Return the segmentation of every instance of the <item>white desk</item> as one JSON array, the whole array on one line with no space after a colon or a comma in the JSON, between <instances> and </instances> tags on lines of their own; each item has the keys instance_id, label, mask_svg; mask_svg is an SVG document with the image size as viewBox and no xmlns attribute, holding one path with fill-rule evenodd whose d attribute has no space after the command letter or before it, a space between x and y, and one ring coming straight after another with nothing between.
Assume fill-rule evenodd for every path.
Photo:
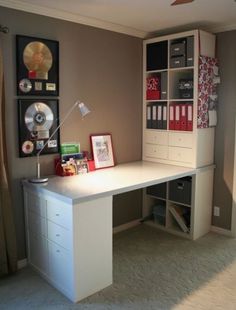
<instances>
[{"instance_id":1,"label":"white desk","mask_svg":"<svg viewBox=\"0 0 236 310\"><path fill-rule=\"evenodd\" d=\"M82 175L70 177L51 177L47 184L36 185L23 180L26 221L26 228L29 263L35 267L50 283L61 291L70 299L76 302L112 284L112 196L118 194L179 178L192 175L201 176L197 182L195 196L199 196L199 191L203 189L199 184L209 188L206 184L212 181L213 169L205 168L197 169L147 162L140 161L120 165ZM207 218L208 225L200 232L206 233L211 220L208 213ZM209 177L204 177L206 170ZM210 196L208 203L212 203ZM203 202L201 197L198 202Z\"/></svg>"}]
</instances>

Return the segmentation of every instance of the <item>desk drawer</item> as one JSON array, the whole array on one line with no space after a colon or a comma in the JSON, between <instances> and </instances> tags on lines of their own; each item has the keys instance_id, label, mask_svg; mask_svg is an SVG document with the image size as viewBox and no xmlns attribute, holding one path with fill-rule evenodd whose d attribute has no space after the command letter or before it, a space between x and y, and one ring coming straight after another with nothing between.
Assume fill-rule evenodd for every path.
<instances>
[{"instance_id":1,"label":"desk drawer","mask_svg":"<svg viewBox=\"0 0 236 310\"><path fill-rule=\"evenodd\" d=\"M39 196L35 194L29 192L27 193L28 197L28 209L36 213L40 216L42 217L46 217L46 200Z\"/></svg>"},{"instance_id":2,"label":"desk drawer","mask_svg":"<svg viewBox=\"0 0 236 310\"><path fill-rule=\"evenodd\" d=\"M48 220L48 239L58 244L64 248L70 250L71 248L71 243L72 237L70 231Z\"/></svg>"},{"instance_id":3,"label":"desk drawer","mask_svg":"<svg viewBox=\"0 0 236 310\"><path fill-rule=\"evenodd\" d=\"M168 145L168 133L166 132L149 131L145 131L145 141L146 143L162 145Z\"/></svg>"},{"instance_id":4,"label":"desk drawer","mask_svg":"<svg viewBox=\"0 0 236 310\"><path fill-rule=\"evenodd\" d=\"M146 144L145 147L145 156L155 158L163 159L167 159L168 157L168 147L166 146L160 145Z\"/></svg>"},{"instance_id":5,"label":"desk drawer","mask_svg":"<svg viewBox=\"0 0 236 310\"><path fill-rule=\"evenodd\" d=\"M188 148L192 148L193 142L193 135L191 134L176 133L170 132L169 135L169 145L171 146L175 146Z\"/></svg>"},{"instance_id":6,"label":"desk drawer","mask_svg":"<svg viewBox=\"0 0 236 310\"><path fill-rule=\"evenodd\" d=\"M47 218L53 222L62 226L66 228L71 230L72 228L72 206L63 203L57 200L48 200L47 203Z\"/></svg>"},{"instance_id":7,"label":"desk drawer","mask_svg":"<svg viewBox=\"0 0 236 310\"><path fill-rule=\"evenodd\" d=\"M72 286L73 282L73 276L71 271L72 269L72 260L69 252L58 245L55 244L49 241L48 240L49 260L49 269L50 279L54 282L56 286L68 292L74 291Z\"/></svg>"},{"instance_id":8,"label":"desk drawer","mask_svg":"<svg viewBox=\"0 0 236 310\"><path fill-rule=\"evenodd\" d=\"M187 163L191 163L193 160L193 151L192 149L176 147L169 147L169 158L170 160L182 162Z\"/></svg>"},{"instance_id":9,"label":"desk drawer","mask_svg":"<svg viewBox=\"0 0 236 310\"><path fill-rule=\"evenodd\" d=\"M29 211L28 214L28 227L30 231L38 235L38 234L46 237L46 219L33 212Z\"/></svg>"}]
</instances>

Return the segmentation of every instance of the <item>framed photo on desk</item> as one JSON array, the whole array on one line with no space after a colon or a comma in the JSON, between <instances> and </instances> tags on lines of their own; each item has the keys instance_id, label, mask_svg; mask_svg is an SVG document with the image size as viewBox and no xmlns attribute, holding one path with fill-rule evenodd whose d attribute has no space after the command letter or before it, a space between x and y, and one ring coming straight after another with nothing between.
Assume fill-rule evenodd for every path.
<instances>
[{"instance_id":1,"label":"framed photo on desk","mask_svg":"<svg viewBox=\"0 0 236 310\"><path fill-rule=\"evenodd\" d=\"M98 169L103 168L110 167L114 166L114 160L112 142L111 134L96 134L90 136L92 152L95 164L95 168Z\"/></svg>"}]
</instances>

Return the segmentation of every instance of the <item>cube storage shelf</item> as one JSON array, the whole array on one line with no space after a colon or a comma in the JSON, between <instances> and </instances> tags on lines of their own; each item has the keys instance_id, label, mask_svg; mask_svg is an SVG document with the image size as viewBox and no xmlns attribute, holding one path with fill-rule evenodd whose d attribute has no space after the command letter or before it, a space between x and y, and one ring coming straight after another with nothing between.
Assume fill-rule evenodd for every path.
<instances>
[{"instance_id":1,"label":"cube storage shelf","mask_svg":"<svg viewBox=\"0 0 236 310\"><path fill-rule=\"evenodd\" d=\"M143 160L158 162L195 168L211 164L213 163L214 135L214 128L198 128L197 124L198 112L198 93L199 71L199 59L200 55L211 57L215 57L215 35L199 30L195 30L177 34L145 40L143 47L143 135Z\"/></svg>"},{"instance_id":2,"label":"cube storage shelf","mask_svg":"<svg viewBox=\"0 0 236 310\"><path fill-rule=\"evenodd\" d=\"M200 168L198 173L191 177L186 177L172 181L152 186L150 186L143 190L143 218L145 223L160 229L179 236L194 240L209 232L211 224L212 204L212 189L214 166L203 167L205 168Z\"/></svg>"},{"instance_id":3,"label":"cube storage shelf","mask_svg":"<svg viewBox=\"0 0 236 310\"><path fill-rule=\"evenodd\" d=\"M191 233L191 208L192 177L187 177L164 183L152 186L146 188L146 194L148 198L149 202L149 207L153 218L151 222L155 223L158 227L165 228L168 230L185 236L190 237Z\"/></svg>"}]
</instances>

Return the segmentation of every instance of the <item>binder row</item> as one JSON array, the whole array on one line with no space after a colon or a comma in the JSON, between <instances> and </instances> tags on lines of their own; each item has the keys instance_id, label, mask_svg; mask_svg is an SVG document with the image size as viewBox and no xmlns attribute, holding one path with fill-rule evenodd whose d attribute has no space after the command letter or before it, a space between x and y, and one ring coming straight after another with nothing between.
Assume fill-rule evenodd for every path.
<instances>
[{"instance_id":1,"label":"binder row","mask_svg":"<svg viewBox=\"0 0 236 310\"><path fill-rule=\"evenodd\" d=\"M147 128L150 129L167 129L167 106L166 104L154 103L155 104L151 104L147 105L147 114L146 112Z\"/></svg>"},{"instance_id":2,"label":"binder row","mask_svg":"<svg viewBox=\"0 0 236 310\"><path fill-rule=\"evenodd\" d=\"M188 131L192 131L193 129L193 104L191 103L180 103L182 104L176 103L170 103L169 108L169 129L172 130Z\"/></svg>"}]
</instances>

